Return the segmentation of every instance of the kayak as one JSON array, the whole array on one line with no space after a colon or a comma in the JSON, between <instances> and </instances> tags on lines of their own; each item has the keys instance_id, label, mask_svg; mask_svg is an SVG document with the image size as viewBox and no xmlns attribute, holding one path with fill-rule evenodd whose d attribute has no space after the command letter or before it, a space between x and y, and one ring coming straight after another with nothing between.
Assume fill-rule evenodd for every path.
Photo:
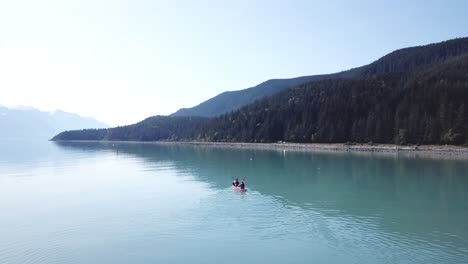
<instances>
[{"instance_id":1,"label":"kayak","mask_svg":"<svg viewBox=\"0 0 468 264\"><path fill-rule=\"evenodd\" d=\"M233 190L239 192L247 192L247 189L242 189L239 187L232 186Z\"/></svg>"}]
</instances>

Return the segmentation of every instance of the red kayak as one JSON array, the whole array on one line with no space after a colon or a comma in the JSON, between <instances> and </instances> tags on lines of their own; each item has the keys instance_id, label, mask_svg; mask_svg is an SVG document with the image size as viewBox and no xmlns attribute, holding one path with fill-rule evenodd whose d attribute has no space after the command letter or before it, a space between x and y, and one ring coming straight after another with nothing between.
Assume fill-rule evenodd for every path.
<instances>
[{"instance_id":1,"label":"red kayak","mask_svg":"<svg viewBox=\"0 0 468 264\"><path fill-rule=\"evenodd\" d=\"M233 190L239 192L247 192L247 189L241 189L240 187L232 186Z\"/></svg>"}]
</instances>

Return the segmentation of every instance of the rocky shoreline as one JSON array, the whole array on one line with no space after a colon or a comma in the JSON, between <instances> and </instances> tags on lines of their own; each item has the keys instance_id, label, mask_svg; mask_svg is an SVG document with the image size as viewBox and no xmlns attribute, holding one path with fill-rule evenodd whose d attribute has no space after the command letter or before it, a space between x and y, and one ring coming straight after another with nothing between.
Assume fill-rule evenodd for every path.
<instances>
[{"instance_id":1,"label":"rocky shoreline","mask_svg":"<svg viewBox=\"0 0 468 264\"><path fill-rule=\"evenodd\" d=\"M249 149L281 150L288 151L315 152L319 151L332 152L351 152L374 153L405 154L415 154L429 156L456 156L468 159L468 147L448 145L431 145L409 146L405 146L386 144L354 144L332 143L288 143L284 142L272 143L245 143L223 142L204 142L182 141L79 141L71 140L63 142L88 142L111 143L147 144L172 145L185 145L205 147L224 148Z\"/></svg>"},{"instance_id":2,"label":"rocky shoreline","mask_svg":"<svg viewBox=\"0 0 468 264\"><path fill-rule=\"evenodd\" d=\"M302 151L311 152L318 151L341 152L366 152L389 153L401 153L408 154L413 153L443 155L465 155L468 159L468 147L447 145L432 145L410 146L386 145L354 144L350 145L341 143L335 143L331 144L325 143L238 143L216 142L157 142L160 144L183 144L199 146L230 148L259 149L272 149L281 150Z\"/></svg>"}]
</instances>

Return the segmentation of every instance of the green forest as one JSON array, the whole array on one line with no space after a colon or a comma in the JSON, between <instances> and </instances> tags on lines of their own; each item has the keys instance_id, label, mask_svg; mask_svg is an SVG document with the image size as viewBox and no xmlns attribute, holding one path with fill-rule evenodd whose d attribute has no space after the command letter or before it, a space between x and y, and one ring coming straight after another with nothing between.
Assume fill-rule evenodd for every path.
<instances>
[{"instance_id":1,"label":"green forest","mask_svg":"<svg viewBox=\"0 0 468 264\"><path fill-rule=\"evenodd\" d=\"M62 132L52 140L93 140L184 141L243 142L274 142L281 141L307 143L390 143L403 145L410 144L450 144L459 145L468 143L468 39L464 38L442 43L396 51L371 64L325 78L319 78L255 101L236 110L213 117L159 116L151 117L133 125L106 129L91 129Z\"/></svg>"},{"instance_id":2,"label":"green forest","mask_svg":"<svg viewBox=\"0 0 468 264\"><path fill-rule=\"evenodd\" d=\"M234 112L226 114L212 120L197 133L195 140L254 142L274 142L278 141L299 142L342 142L413 144L466 144L468 128L466 104L468 100L468 56L455 61L437 66L429 70L410 75L402 73L398 74L386 74L381 76L361 79L345 79L329 80L309 83L297 88L288 90L278 95L264 99Z\"/></svg>"}]
</instances>

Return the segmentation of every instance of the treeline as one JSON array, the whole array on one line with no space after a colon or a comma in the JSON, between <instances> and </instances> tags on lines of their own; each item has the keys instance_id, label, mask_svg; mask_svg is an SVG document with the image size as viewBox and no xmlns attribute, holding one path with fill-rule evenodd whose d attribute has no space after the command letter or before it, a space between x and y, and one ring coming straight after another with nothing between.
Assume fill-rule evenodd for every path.
<instances>
[{"instance_id":1,"label":"treeline","mask_svg":"<svg viewBox=\"0 0 468 264\"><path fill-rule=\"evenodd\" d=\"M307 143L318 142L330 143L339 142L414 144L468 144L468 55L459 55L468 53L468 37L421 47L399 50L388 55L369 65L333 75L333 78L315 79L297 87L288 89L214 118L192 117L159 116L151 117L133 125L107 129L70 131L60 133L52 140L121 140L154 141L160 140L179 141L260 142L273 142L282 141Z\"/></svg>"},{"instance_id":2,"label":"treeline","mask_svg":"<svg viewBox=\"0 0 468 264\"><path fill-rule=\"evenodd\" d=\"M137 124L109 129L69 131L57 135L53 140L131 140L144 141L167 140L173 141L186 140L229 142L272 142L281 141L309 143L314 142L364 142L406 144L466 144L468 139L468 115L467 111L468 93L468 55L452 61L434 66L430 69L411 73L396 73L358 79L335 79L312 82L264 99L216 118L176 117L158 116L149 118Z\"/></svg>"},{"instance_id":3,"label":"treeline","mask_svg":"<svg viewBox=\"0 0 468 264\"><path fill-rule=\"evenodd\" d=\"M252 104L232 113L226 114L210 121L198 135L198 140L216 141L269 142L281 141L310 143L315 142L363 142L407 144L464 144L468 141L467 113L466 104L468 100L468 56L451 62L435 66L429 70L411 74L405 73L391 74L361 79L342 79L313 82Z\"/></svg>"},{"instance_id":4,"label":"treeline","mask_svg":"<svg viewBox=\"0 0 468 264\"><path fill-rule=\"evenodd\" d=\"M55 136L52 140L111 140L134 141L151 141L166 140L170 141L187 140L192 140L195 136L195 131L198 131L207 123L208 119L201 117L180 117L158 116L154 116L132 125L123 126L107 129L90 129L67 131L61 133Z\"/></svg>"},{"instance_id":5,"label":"treeline","mask_svg":"<svg viewBox=\"0 0 468 264\"><path fill-rule=\"evenodd\" d=\"M394 51L388 54L376 61L363 67L356 69L355 75L364 76L374 76L391 73L400 72L411 72L423 69L433 65L442 63L452 58L468 54L468 38L459 38L433 44L422 46L406 48Z\"/></svg>"},{"instance_id":6,"label":"treeline","mask_svg":"<svg viewBox=\"0 0 468 264\"><path fill-rule=\"evenodd\" d=\"M274 95L289 88L295 87L313 81L318 81L327 79L348 78L361 78L377 76L384 74L403 72L410 72L423 69L461 55L468 54L468 38L458 38L439 43L422 46L406 48L395 51L367 65L337 73L300 77L288 79L274 79L266 81L254 87L237 91L224 92L192 108L183 108L172 114L172 116L196 116L215 117L230 111L233 111L262 98Z\"/></svg>"}]
</instances>

